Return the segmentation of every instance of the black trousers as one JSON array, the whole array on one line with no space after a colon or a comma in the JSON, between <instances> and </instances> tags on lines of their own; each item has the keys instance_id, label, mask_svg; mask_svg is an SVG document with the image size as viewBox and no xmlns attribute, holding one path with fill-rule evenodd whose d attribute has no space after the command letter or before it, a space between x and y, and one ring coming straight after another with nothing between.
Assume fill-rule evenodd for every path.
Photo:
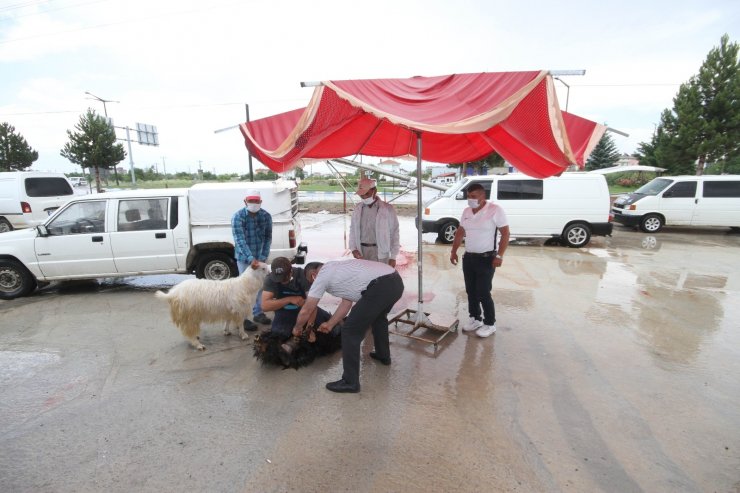
<instances>
[{"instance_id":1,"label":"black trousers","mask_svg":"<svg viewBox=\"0 0 740 493\"><path fill-rule=\"evenodd\" d=\"M381 359L390 357L388 325L388 314L397 301L401 298L404 288L402 280L398 272L379 277L371 282L363 293L361 298L354 306L349 314L342 330L343 379L350 384L359 384L360 356L360 346L367 332L368 325L372 329L375 351Z\"/></svg>"},{"instance_id":2,"label":"black trousers","mask_svg":"<svg viewBox=\"0 0 740 493\"><path fill-rule=\"evenodd\" d=\"M466 254L463 257L463 271L466 291L467 295L469 316L481 321L481 306L483 315L483 323L486 325L492 325L496 322L494 302L491 295L493 277L495 273L495 268L492 263L493 257L489 256L487 257L473 256Z\"/></svg>"}]
</instances>

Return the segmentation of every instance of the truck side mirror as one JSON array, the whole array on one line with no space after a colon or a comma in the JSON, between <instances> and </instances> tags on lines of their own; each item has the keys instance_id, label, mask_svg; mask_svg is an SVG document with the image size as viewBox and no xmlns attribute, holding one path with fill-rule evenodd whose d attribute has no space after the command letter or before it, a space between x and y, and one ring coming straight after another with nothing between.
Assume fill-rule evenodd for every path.
<instances>
[{"instance_id":1,"label":"truck side mirror","mask_svg":"<svg viewBox=\"0 0 740 493\"><path fill-rule=\"evenodd\" d=\"M460 191L456 193L455 198L457 200L463 200L464 198L464 192L462 191Z\"/></svg>"},{"instance_id":2,"label":"truck side mirror","mask_svg":"<svg viewBox=\"0 0 740 493\"><path fill-rule=\"evenodd\" d=\"M39 236L44 237L50 236L49 235L49 233L47 227L44 225L38 225L36 228Z\"/></svg>"}]
</instances>

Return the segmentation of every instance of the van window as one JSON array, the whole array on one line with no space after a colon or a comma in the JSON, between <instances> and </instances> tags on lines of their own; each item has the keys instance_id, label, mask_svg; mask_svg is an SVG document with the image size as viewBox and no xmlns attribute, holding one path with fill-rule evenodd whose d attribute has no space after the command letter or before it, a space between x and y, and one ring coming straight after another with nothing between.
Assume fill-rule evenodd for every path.
<instances>
[{"instance_id":1,"label":"van window","mask_svg":"<svg viewBox=\"0 0 740 493\"><path fill-rule=\"evenodd\" d=\"M498 183L497 200L543 200L543 180L500 180Z\"/></svg>"},{"instance_id":2,"label":"van window","mask_svg":"<svg viewBox=\"0 0 740 493\"><path fill-rule=\"evenodd\" d=\"M61 177L30 177L25 179L25 186L26 194L30 197L50 197L70 195L74 194L73 190L67 180Z\"/></svg>"},{"instance_id":3,"label":"van window","mask_svg":"<svg viewBox=\"0 0 740 493\"><path fill-rule=\"evenodd\" d=\"M139 231L167 229L167 198L157 198L155 199L145 199L123 200L119 201L118 222L117 231Z\"/></svg>"},{"instance_id":4,"label":"van window","mask_svg":"<svg viewBox=\"0 0 740 493\"><path fill-rule=\"evenodd\" d=\"M673 181L669 179L663 178L656 178L639 188L633 193L652 196L656 195L662 191L670 185Z\"/></svg>"},{"instance_id":5,"label":"van window","mask_svg":"<svg viewBox=\"0 0 740 493\"><path fill-rule=\"evenodd\" d=\"M683 182L677 182L663 194L663 198L694 198L696 194L697 182L693 181L687 181Z\"/></svg>"},{"instance_id":6,"label":"van window","mask_svg":"<svg viewBox=\"0 0 740 493\"><path fill-rule=\"evenodd\" d=\"M736 198L740 197L740 181L710 181L704 181L703 190L703 197L720 198Z\"/></svg>"}]
</instances>

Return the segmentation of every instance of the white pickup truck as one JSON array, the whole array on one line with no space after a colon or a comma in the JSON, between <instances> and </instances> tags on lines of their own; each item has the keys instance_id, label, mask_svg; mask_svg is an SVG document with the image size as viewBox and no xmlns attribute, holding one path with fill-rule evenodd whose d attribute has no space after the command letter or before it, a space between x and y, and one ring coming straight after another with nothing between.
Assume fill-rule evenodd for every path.
<instances>
[{"instance_id":1,"label":"white pickup truck","mask_svg":"<svg viewBox=\"0 0 740 493\"><path fill-rule=\"evenodd\" d=\"M198 184L188 189L164 189L136 190L77 196L57 211L42 224L30 229L14 231L0 235L0 299L11 299L29 294L41 283L52 281L131 276L170 273L189 273L201 278L224 279L237 275L230 218L242 206L247 189L260 189L264 209L271 213L273 220L273 234L270 257L286 256L296 263L304 263L308 247L301 243L300 226L296 218L298 211L297 185L292 181L279 180L274 182Z\"/></svg>"}]
</instances>

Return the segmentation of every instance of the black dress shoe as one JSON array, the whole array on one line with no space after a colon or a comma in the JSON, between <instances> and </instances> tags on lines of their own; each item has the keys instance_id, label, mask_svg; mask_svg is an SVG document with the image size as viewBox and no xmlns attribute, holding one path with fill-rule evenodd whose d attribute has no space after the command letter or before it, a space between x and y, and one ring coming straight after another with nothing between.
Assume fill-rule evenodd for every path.
<instances>
[{"instance_id":1,"label":"black dress shoe","mask_svg":"<svg viewBox=\"0 0 740 493\"><path fill-rule=\"evenodd\" d=\"M270 325L272 321L271 319L267 317L264 313L261 313L254 317L254 322L261 324Z\"/></svg>"},{"instance_id":2,"label":"black dress shoe","mask_svg":"<svg viewBox=\"0 0 740 493\"><path fill-rule=\"evenodd\" d=\"M386 358L382 358L377 355L377 353L373 351L369 353L369 356L374 359L387 366L391 365L391 357Z\"/></svg>"},{"instance_id":3,"label":"black dress shoe","mask_svg":"<svg viewBox=\"0 0 740 493\"><path fill-rule=\"evenodd\" d=\"M245 319L243 324L244 326L244 330L246 331L253 332L257 330L258 326L253 322L249 320Z\"/></svg>"},{"instance_id":4,"label":"black dress shoe","mask_svg":"<svg viewBox=\"0 0 740 493\"><path fill-rule=\"evenodd\" d=\"M342 393L358 393L360 390L360 384L351 384L347 382L342 379L334 382L327 383L326 386L327 389L333 392Z\"/></svg>"}]
</instances>

